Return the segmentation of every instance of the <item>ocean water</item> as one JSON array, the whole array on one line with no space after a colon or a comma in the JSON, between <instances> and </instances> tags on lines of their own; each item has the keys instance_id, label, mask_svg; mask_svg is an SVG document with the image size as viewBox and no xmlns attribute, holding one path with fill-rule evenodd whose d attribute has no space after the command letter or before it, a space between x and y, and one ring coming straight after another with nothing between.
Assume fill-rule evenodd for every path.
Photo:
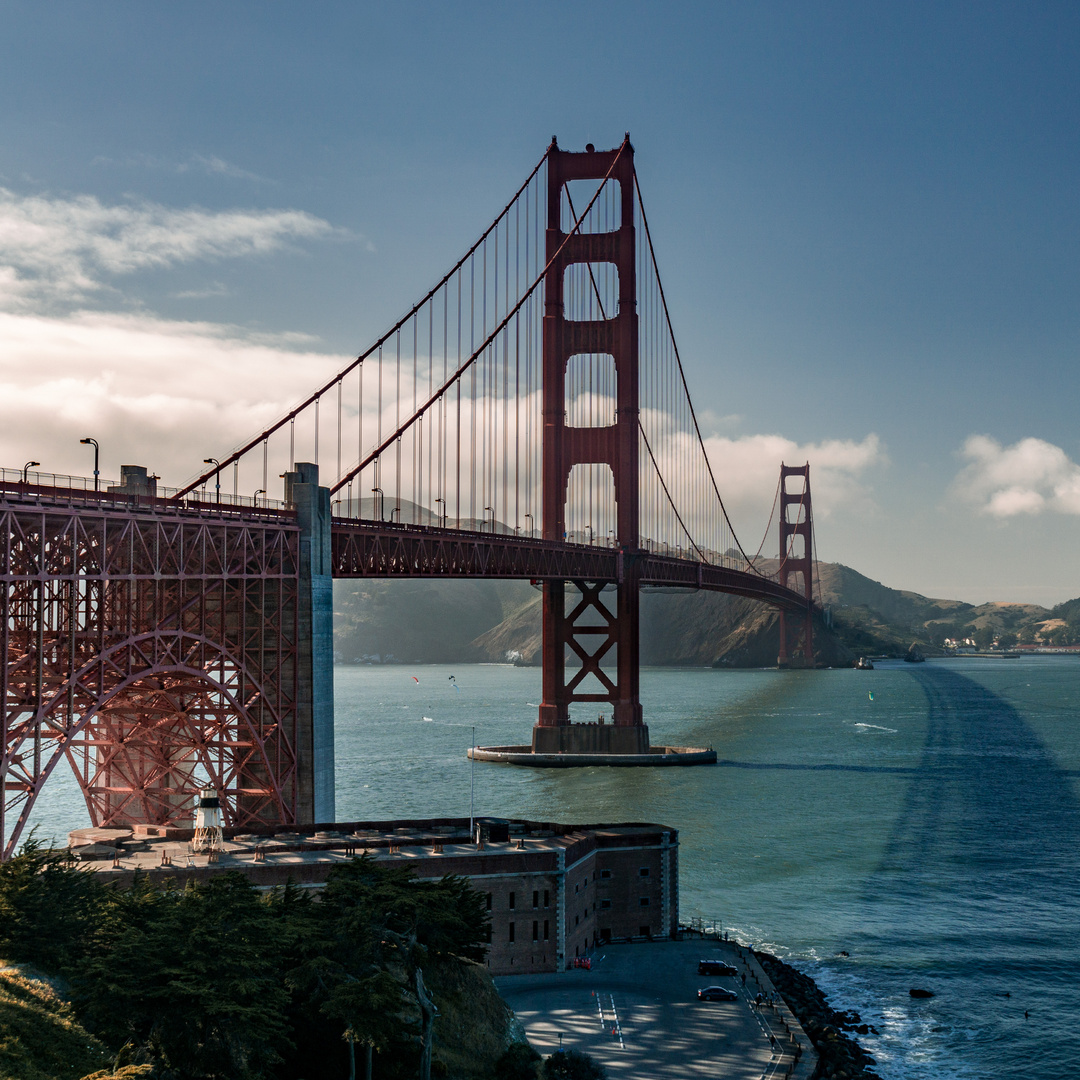
<instances>
[{"instance_id":1,"label":"ocean water","mask_svg":"<svg viewBox=\"0 0 1080 1080\"><path fill-rule=\"evenodd\" d=\"M341 820L469 813L471 789L476 813L579 822L640 820L666 823L680 830L680 911L722 920L735 936L788 958L816 978L838 1008L855 1008L880 1034L861 1038L886 1080L1068 1077L1078 1072L1080 1032L1080 662L1071 657L881 664L875 671L776 672L651 669L642 672L642 699L654 742L713 746L721 763L700 768L532 770L466 762L470 741L491 744L527 742L539 699L540 671L499 666L346 667L337 669L337 810ZM86 820L74 783L57 774L38 804L39 835L58 835ZM910 999L912 985L932 989L933 1000Z\"/></svg>"}]
</instances>

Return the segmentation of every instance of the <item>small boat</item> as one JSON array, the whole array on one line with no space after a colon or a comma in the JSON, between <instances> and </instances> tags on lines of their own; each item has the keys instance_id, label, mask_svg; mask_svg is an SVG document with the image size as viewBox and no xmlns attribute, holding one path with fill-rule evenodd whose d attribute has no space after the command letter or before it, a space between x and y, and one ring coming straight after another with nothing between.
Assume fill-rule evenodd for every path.
<instances>
[{"instance_id":1,"label":"small boat","mask_svg":"<svg viewBox=\"0 0 1080 1080\"><path fill-rule=\"evenodd\" d=\"M854 667L859 670L874 670L874 664L868 657L860 656L855 663Z\"/></svg>"}]
</instances>

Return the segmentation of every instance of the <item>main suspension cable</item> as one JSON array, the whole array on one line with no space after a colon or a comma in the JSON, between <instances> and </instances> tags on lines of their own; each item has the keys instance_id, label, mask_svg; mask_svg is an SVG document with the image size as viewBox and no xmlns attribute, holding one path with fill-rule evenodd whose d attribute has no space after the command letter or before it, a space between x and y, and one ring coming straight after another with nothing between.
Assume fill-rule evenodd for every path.
<instances>
[{"instance_id":1,"label":"main suspension cable","mask_svg":"<svg viewBox=\"0 0 1080 1080\"><path fill-rule=\"evenodd\" d=\"M634 178L635 190L661 303L680 377L684 390L695 432L704 457L707 472L722 513L736 547L751 570L756 573L761 574L752 560L748 558L738 538L725 507L710 463L686 379L660 274L645 210L639 180L635 169Z\"/></svg>"},{"instance_id":2,"label":"main suspension cable","mask_svg":"<svg viewBox=\"0 0 1080 1080\"><path fill-rule=\"evenodd\" d=\"M555 144L553 140L526 179L492 223L449 271L403 316L362 354L322 387L309 396L273 425L232 453L213 469L206 471L170 497L177 501L205 483L219 471L235 461L290 422L353 371L397 333L440 291L483 244L514 205L542 168Z\"/></svg>"},{"instance_id":3,"label":"main suspension cable","mask_svg":"<svg viewBox=\"0 0 1080 1080\"><path fill-rule=\"evenodd\" d=\"M469 357L419 409L351 470L339 479L330 492L334 494L374 461L421 416L453 386L459 381L510 322L543 281L549 269L556 261L571 238L578 232L615 168L627 144L625 140L613 159L608 171L594 195L580 217L575 220L572 228L563 238L559 246L526 291Z\"/></svg>"}]
</instances>

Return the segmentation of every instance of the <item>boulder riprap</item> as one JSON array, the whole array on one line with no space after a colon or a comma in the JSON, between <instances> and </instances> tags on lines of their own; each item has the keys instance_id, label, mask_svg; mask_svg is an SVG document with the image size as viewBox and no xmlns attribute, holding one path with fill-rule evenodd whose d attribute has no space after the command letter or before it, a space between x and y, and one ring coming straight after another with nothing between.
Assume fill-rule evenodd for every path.
<instances>
[{"instance_id":1,"label":"boulder riprap","mask_svg":"<svg viewBox=\"0 0 1080 1080\"><path fill-rule=\"evenodd\" d=\"M755 956L776 988L789 1006L814 1046L819 1058L815 1077L835 1077L853 1080L882 1080L868 1068L875 1063L873 1058L845 1033L877 1034L876 1029L864 1023L857 1012L833 1010L813 979L768 953L754 951Z\"/></svg>"}]
</instances>

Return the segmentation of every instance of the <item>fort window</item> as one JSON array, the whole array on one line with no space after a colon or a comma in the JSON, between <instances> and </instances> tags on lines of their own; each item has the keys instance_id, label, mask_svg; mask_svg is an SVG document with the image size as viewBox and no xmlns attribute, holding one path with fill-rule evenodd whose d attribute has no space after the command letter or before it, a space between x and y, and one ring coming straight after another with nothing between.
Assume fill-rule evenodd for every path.
<instances>
[{"instance_id":1,"label":"fort window","mask_svg":"<svg viewBox=\"0 0 1080 1080\"><path fill-rule=\"evenodd\" d=\"M549 940L549 921L545 919L544 924L544 941Z\"/></svg>"},{"instance_id":2,"label":"fort window","mask_svg":"<svg viewBox=\"0 0 1080 1080\"><path fill-rule=\"evenodd\" d=\"M610 879L612 876L612 870L605 869L600 871L600 875L601 879Z\"/></svg>"},{"instance_id":3,"label":"fort window","mask_svg":"<svg viewBox=\"0 0 1080 1080\"><path fill-rule=\"evenodd\" d=\"M648 907L650 903L649 897L641 897L639 901L639 907Z\"/></svg>"},{"instance_id":4,"label":"fort window","mask_svg":"<svg viewBox=\"0 0 1080 1080\"><path fill-rule=\"evenodd\" d=\"M650 868L646 866L639 869L639 876L643 878L650 876Z\"/></svg>"},{"instance_id":5,"label":"fort window","mask_svg":"<svg viewBox=\"0 0 1080 1080\"><path fill-rule=\"evenodd\" d=\"M544 901L543 906L548 909L549 905L549 891L545 889L544 894Z\"/></svg>"},{"instance_id":6,"label":"fort window","mask_svg":"<svg viewBox=\"0 0 1080 1080\"><path fill-rule=\"evenodd\" d=\"M539 940L539 922L536 920L534 920L532 926L532 939L534 942Z\"/></svg>"},{"instance_id":7,"label":"fort window","mask_svg":"<svg viewBox=\"0 0 1080 1080\"><path fill-rule=\"evenodd\" d=\"M533 895L533 901L532 905L535 910L539 907L539 891L534 890Z\"/></svg>"},{"instance_id":8,"label":"fort window","mask_svg":"<svg viewBox=\"0 0 1080 1080\"><path fill-rule=\"evenodd\" d=\"M508 941L512 943L515 941L515 923L511 921L508 925Z\"/></svg>"},{"instance_id":9,"label":"fort window","mask_svg":"<svg viewBox=\"0 0 1080 1080\"><path fill-rule=\"evenodd\" d=\"M491 911L492 909L492 904L493 894L489 892L486 895L486 910Z\"/></svg>"},{"instance_id":10,"label":"fort window","mask_svg":"<svg viewBox=\"0 0 1080 1080\"><path fill-rule=\"evenodd\" d=\"M639 936L651 937L651 928L648 926L639 926Z\"/></svg>"},{"instance_id":11,"label":"fort window","mask_svg":"<svg viewBox=\"0 0 1080 1080\"><path fill-rule=\"evenodd\" d=\"M600 901L600 905L601 909L610 909L612 905L612 901L609 899L604 899Z\"/></svg>"},{"instance_id":12,"label":"fort window","mask_svg":"<svg viewBox=\"0 0 1080 1080\"><path fill-rule=\"evenodd\" d=\"M510 891L508 906L510 910L515 910L515 893Z\"/></svg>"}]
</instances>

